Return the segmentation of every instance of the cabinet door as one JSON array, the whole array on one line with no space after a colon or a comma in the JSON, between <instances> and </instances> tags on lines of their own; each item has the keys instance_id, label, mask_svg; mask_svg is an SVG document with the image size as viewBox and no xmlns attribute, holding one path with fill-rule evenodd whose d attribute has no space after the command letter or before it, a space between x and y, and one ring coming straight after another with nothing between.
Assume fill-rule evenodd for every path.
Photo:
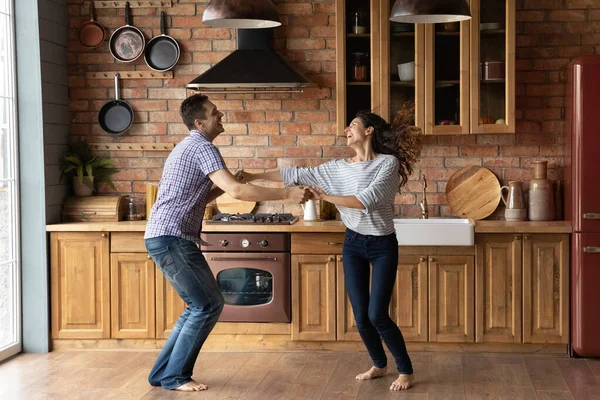
<instances>
[{"instance_id":1,"label":"cabinet door","mask_svg":"<svg viewBox=\"0 0 600 400\"><path fill-rule=\"evenodd\" d=\"M336 340L336 309L335 305L336 287L335 277L336 271L336 260L334 255L292 255L292 340L313 340L317 341L330 340Z\"/></svg>"},{"instance_id":2,"label":"cabinet door","mask_svg":"<svg viewBox=\"0 0 600 400\"><path fill-rule=\"evenodd\" d=\"M381 75L381 108L378 112L387 121L392 122L402 106L408 102L414 103L414 112L415 116L414 125L423 129L425 121L425 69L424 65L425 59L425 24L396 23L389 20L390 13L395 0L381 0Z\"/></svg>"},{"instance_id":3,"label":"cabinet door","mask_svg":"<svg viewBox=\"0 0 600 400\"><path fill-rule=\"evenodd\" d=\"M462 342L466 343L473 342L474 332L474 256L444 256L429 257L429 342Z\"/></svg>"},{"instance_id":4,"label":"cabinet door","mask_svg":"<svg viewBox=\"0 0 600 400\"><path fill-rule=\"evenodd\" d=\"M523 343L569 343L569 276L569 234L525 234L523 244Z\"/></svg>"},{"instance_id":5,"label":"cabinet door","mask_svg":"<svg viewBox=\"0 0 600 400\"><path fill-rule=\"evenodd\" d=\"M476 342L521 343L521 325L522 290L521 279L522 247L520 234L478 234L476 241L476 269L475 273L476 289L475 297L476 301Z\"/></svg>"},{"instance_id":6,"label":"cabinet door","mask_svg":"<svg viewBox=\"0 0 600 400\"><path fill-rule=\"evenodd\" d=\"M427 287L427 256L405 255L407 256L400 255L397 270L396 280L390 306L390 316L399 327L406 341L426 342L428 338L427 325L427 302L428 298Z\"/></svg>"},{"instance_id":7,"label":"cabinet door","mask_svg":"<svg viewBox=\"0 0 600 400\"><path fill-rule=\"evenodd\" d=\"M452 24L426 24L425 31L425 126L424 133L437 135L444 134L468 134L470 129L470 78L469 74L470 62L469 56L470 42L470 20ZM445 30L445 26L450 28Z\"/></svg>"},{"instance_id":8,"label":"cabinet door","mask_svg":"<svg viewBox=\"0 0 600 400\"><path fill-rule=\"evenodd\" d=\"M185 308L185 303L169 283L164 277L158 268L155 273L157 278L156 281L156 338L168 338L169 334Z\"/></svg>"},{"instance_id":9,"label":"cabinet door","mask_svg":"<svg viewBox=\"0 0 600 400\"><path fill-rule=\"evenodd\" d=\"M108 233L58 232L51 235L52 337L56 339L98 339L110 337L110 280L109 240Z\"/></svg>"},{"instance_id":10,"label":"cabinet door","mask_svg":"<svg viewBox=\"0 0 600 400\"><path fill-rule=\"evenodd\" d=\"M122 339L155 338L155 265L149 256L144 253L112 253L111 258L111 305L112 327L112 337Z\"/></svg>"},{"instance_id":11,"label":"cabinet door","mask_svg":"<svg viewBox=\"0 0 600 400\"><path fill-rule=\"evenodd\" d=\"M515 0L471 0L470 5L472 15L471 29L471 129L473 133L491 134L496 133L515 133Z\"/></svg>"},{"instance_id":12,"label":"cabinet door","mask_svg":"<svg viewBox=\"0 0 600 400\"><path fill-rule=\"evenodd\" d=\"M342 256L337 256L336 270L337 270L336 282L337 294L337 341L361 341L351 305L345 286L343 266L343 260Z\"/></svg>"}]
</instances>

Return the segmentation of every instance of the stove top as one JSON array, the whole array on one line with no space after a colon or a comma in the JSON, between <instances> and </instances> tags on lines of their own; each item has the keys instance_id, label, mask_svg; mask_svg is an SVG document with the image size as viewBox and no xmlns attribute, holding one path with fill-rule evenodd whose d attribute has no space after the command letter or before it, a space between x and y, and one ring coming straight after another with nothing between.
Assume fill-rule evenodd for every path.
<instances>
[{"instance_id":1,"label":"stove top","mask_svg":"<svg viewBox=\"0 0 600 400\"><path fill-rule=\"evenodd\" d=\"M212 220L204 221L207 223L234 224L256 224L279 225L293 225L298 219L298 218L289 213L275 214L262 213L254 214L249 213L247 214L236 214L220 213L212 217Z\"/></svg>"}]
</instances>

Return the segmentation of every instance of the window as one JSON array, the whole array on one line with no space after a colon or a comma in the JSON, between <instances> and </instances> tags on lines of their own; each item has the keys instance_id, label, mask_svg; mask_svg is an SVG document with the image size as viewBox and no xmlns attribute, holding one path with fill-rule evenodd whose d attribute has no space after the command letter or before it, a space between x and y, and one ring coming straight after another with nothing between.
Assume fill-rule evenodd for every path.
<instances>
[{"instance_id":1,"label":"window","mask_svg":"<svg viewBox=\"0 0 600 400\"><path fill-rule=\"evenodd\" d=\"M0 0L0 360L7 358L21 350L20 287L18 195L16 94L14 23L13 0Z\"/></svg>"}]
</instances>

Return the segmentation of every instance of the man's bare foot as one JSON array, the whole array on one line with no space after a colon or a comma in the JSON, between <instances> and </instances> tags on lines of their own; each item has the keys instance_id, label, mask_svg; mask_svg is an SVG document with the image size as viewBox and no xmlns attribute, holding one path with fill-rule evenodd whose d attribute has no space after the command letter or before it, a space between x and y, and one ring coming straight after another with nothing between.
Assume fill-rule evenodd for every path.
<instances>
[{"instance_id":1,"label":"man's bare foot","mask_svg":"<svg viewBox=\"0 0 600 400\"><path fill-rule=\"evenodd\" d=\"M356 376L356 380L366 380L373 379L379 377L383 375L387 372L387 367L382 368L378 368L373 366L367 372L363 373L360 374Z\"/></svg>"},{"instance_id":2,"label":"man's bare foot","mask_svg":"<svg viewBox=\"0 0 600 400\"><path fill-rule=\"evenodd\" d=\"M174 389L174 390L187 392L200 391L206 390L208 389L207 385L202 384L193 380L180 386Z\"/></svg>"},{"instance_id":3,"label":"man's bare foot","mask_svg":"<svg viewBox=\"0 0 600 400\"><path fill-rule=\"evenodd\" d=\"M390 390L397 391L409 389L414 381L414 374L400 374L398 378L393 382L390 388Z\"/></svg>"}]
</instances>

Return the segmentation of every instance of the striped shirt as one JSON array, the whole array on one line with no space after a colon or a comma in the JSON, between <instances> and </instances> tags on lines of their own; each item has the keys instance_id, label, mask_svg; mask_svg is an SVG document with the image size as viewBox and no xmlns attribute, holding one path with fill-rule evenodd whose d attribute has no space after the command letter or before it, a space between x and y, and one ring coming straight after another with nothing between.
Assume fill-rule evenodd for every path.
<instances>
[{"instance_id":1,"label":"striped shirt","mask_svg":"<svg viewBox=\"0 0 600 400\"><path fill-rule=\"evenodd\" d=\"M397 158L391 155L381 154L372 160L352 163L345 160L334 160L316 167L301 168L295 167L281 169L280 173L285 186L298 185L308 185L322 188L326 194L341 196L356 196L366 209L359 209L336 206L340 212L343 223L350 229L364 235L387 235L395 232L393 221L394 215L394 201L400 181L398 172L399 164Z\"/></svg>"},{"instance_id":2,"label":"striped shirt","mask_svg":"<svg viewBox=\"0 0 600 400\"><path fill-rule=\"evenodd\" d=\"M145 239L163 236L175 236L198 243L206 244L200 239L203 216L209 193L213 182L208 176L212 172L226 168L224 161L218 149L199 131L192 130L189 136L177 145L170 154L165 163L156 201L152 208L145 232Z\"/></svg>"}]
</instances>

